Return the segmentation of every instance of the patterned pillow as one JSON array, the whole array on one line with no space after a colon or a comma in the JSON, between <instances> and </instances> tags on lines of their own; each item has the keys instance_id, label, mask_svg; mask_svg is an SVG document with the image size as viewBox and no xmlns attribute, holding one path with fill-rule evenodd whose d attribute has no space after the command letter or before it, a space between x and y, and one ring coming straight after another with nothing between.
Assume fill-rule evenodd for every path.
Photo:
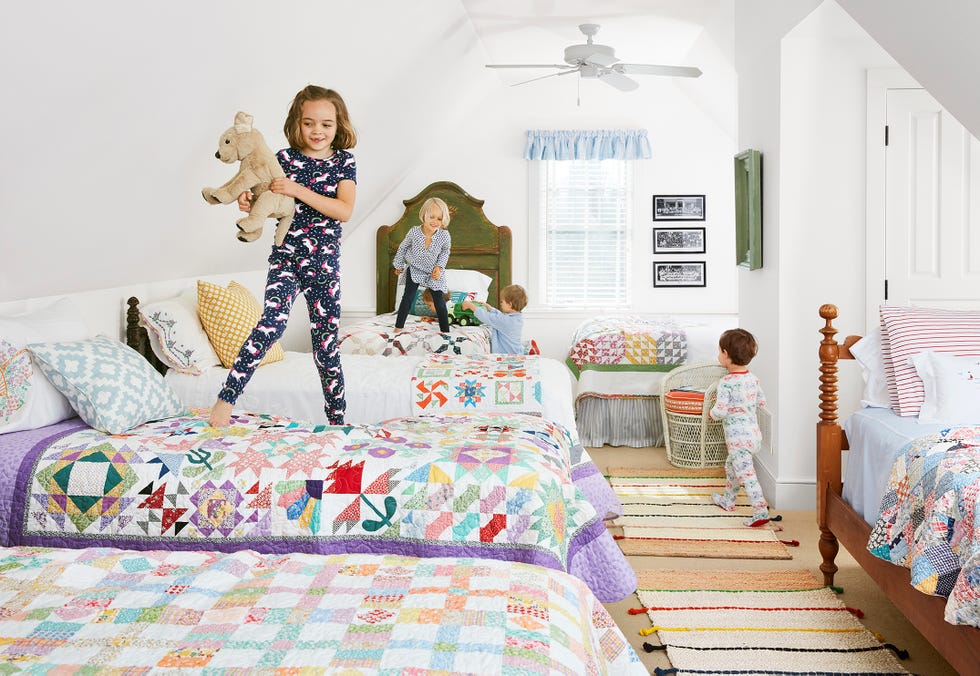
<instances>
[{"instance_id":1,"label":"patterned pillow","mask_svg":"<svg viewBox=\"0 0 980 676\"><path fill-rule=\"evenodd\" d=\"M245 287L234 281L230 282L227 288L199 280L197 284L198 290L198 314L209 339L223 366L230 369L234 363L240 350L262 315L261 307L252 294ZM259 366L282 360L285 356L281 346L277 341L269 349Z\"/></svg>"},{"instance_id":2,"label":"patterned pillow","mask_svg":"<svg viewBox=\"0 0 980 676\"><path fill-rule=\"evenodd\" d=\"M141 303L139 308L140 324L146 328L152 350L157 357L170 368L183 373L198 375L205 369L221 363L202 326L197 313L197 295L195 290L190 290L174 298L150 303Z\"/></svg>"},{"instance_id":3,"label":"patterned pillow","mask_svg":"<svg viewBox=\"0 0 980 676\"><path fill-rule=\"evenodd\" d=\"M436 317L436 313L424 302L423 297L424 289L420 289L416 296L414 303L411 309L410 314L418 316L431 317ZM475 300L475 292L451 291L449 300L447 302L447 308L451 309L458 303L468 299Z\"/></svg>"},{"instance_id":4,"label":"patterned pillow","mask_svg":"<svg viewBox=\"0 0 980 676\"><path fill-rule=\"evenodd\" d=\"M26 348L16 348L10 343L0 338L0 428L4 427L16 420L26 411L26 407L33 383L33 370L29 353Z\"/></svg>"},{"instance_id":5,"label":"patterned pillow","mask_svg":"<svg viewBox=\"0 0 980 676\"><path fill-rule=\"evenodd\" d=\"M102 335L91 339L63 342L33 343L28 346L36 364L49 380L70 402L81 418L91 427L110 434L120 434L145 422L182 414L186 410L173 390L141 355L119 341Z\"/></svg>"},{"instance_id":6,"label":"patterned pillow","mask_svg":"<svg viewBox=\"0 0 980 676\"><path fill-rule=\"evenodd\" d=\"M882 353L892 408L899 416L917 416L924 399L923 383L910 358L925 350L962 356L980 356L980 312L917 307L884 305L879 308L882 336Z\"/></svg>"}]
</instances>

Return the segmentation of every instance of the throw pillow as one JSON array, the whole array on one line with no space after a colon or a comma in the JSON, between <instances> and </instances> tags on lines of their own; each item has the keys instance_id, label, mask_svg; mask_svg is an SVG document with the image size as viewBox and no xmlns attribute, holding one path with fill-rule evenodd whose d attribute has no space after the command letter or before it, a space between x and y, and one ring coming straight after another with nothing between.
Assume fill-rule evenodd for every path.
<instances>
[{"instance_id":1,"label":"throw pillow","mask_svg":"<svg viewBox=\"0 0 980 676\"><path fill-rule=\"evenodd\" d=\"M231 369L242 347L262 315L262 308L252 294L245 287L234 281L230 282L227 288L199 280L197 284L198 296L198 315L208 337L223 366ZM269 348L260 366L282 360L285 355L279 343L275 342ZM255 345L256 350L262 346Z\"/></svg>"},{"instance_id":2,"label":"throw pillow","mask_svg":"<svg viewBox=\"0 0 980 676\"><path fill-rule=\"evenodd\" d=\"M916 371L923 382L924 399L919 412L918 423L955 424L980 424L980 357L960 357L928 350L917 354L911 358Z\"/></svg>"}]
</instances>

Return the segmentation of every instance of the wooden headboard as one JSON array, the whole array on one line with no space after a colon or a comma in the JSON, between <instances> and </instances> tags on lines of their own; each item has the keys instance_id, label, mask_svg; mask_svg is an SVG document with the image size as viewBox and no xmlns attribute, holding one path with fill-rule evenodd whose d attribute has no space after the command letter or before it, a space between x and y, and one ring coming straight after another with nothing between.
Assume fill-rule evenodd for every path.
<instances>
[{"instance_id":1,"label":"wooden headboard","mask_svg":"<svg viewBox=\"0 0 980 676\"><path fill-rule=\"evenodd\" d=\"M452 245L448 268L480 271L493 279L488 295L488 301L496 307L500 306L499 292L502 288L511 284L512 244L510 227L498 226L488 220L482 209L484 201L471 196L456 184L448 181L439 181L429 185L415 196L403 201L406 210L396 224L381 226L377 232L377 285L376 310L378 314L393 312L398 282L391 263L399 246L410 228L420 223L418 212L423 202L430 197L439 197L448 204L451 217L449 227Z\"/></svg>"},{"instance_id":2,"label":"wooden headboard","mask_svg":"<svg viewBox=\"0 0 980 676\"><path fill-rule=\"evenodd\" d=\"M134 296L127 299L126 320L126 344L138 352L159 372L165 375L169 367L158 359L152 350L149 337L146 329L140 325L139 308L139 300Z\"/></svg>"}]
</instances>

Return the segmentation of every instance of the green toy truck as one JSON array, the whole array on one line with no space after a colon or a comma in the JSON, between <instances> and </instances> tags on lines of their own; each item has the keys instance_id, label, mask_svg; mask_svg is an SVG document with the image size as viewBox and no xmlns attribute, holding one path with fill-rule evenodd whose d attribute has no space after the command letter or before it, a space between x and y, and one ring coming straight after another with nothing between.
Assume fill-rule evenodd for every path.
<instances>
[{"instance_id":1,"label":"green toy truck","mask_svg":"<svg viewBox=\"0 0 980 676\"><path fill-rule=\"evenodd\" d=\"M472 311L468 310L462 308L462 303L458 302L448 309L450 323L456 325L464 327L469 326L476 326L481 324L475 316Z\"/></svg>"}]
</instances>

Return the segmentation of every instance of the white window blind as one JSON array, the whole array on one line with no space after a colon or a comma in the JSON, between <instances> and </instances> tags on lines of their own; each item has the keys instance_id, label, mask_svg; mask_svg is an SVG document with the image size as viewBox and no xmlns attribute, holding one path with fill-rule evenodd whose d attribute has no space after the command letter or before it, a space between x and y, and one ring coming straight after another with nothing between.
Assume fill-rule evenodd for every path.
<instances>
[{"instance_id":1,"label":"white window blind","mask_svg":"<svg viewBox=\"0 0 980 676\"><path fill-rule=\"evenodd\" d=\"M557 161L539 161L539 211L541 264L545 304L553 306L625 306L629 304L629 248L633 182L631 162L623 160L589 160Z\"/></svg>"}]
</instances>

